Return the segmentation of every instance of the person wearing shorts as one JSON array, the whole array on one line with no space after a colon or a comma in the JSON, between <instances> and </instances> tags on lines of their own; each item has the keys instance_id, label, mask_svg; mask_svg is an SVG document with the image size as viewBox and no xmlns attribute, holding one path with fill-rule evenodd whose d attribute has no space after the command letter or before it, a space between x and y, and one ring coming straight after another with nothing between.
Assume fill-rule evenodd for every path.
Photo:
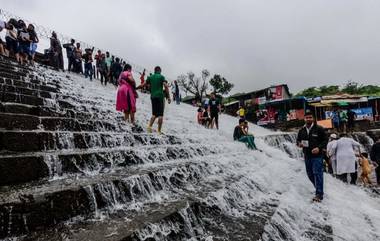
<instances>
[{"instance_id":1,"label":"person wearing shorts","mask_svg":"<svg viewBox=\"0 0 380 241\"><path fill-rule=\"evenodd\" d=\"M21 28L18 33L18 52L20 56L20 63L22 64L27 63L30 50L30 43L31 45L30 35L28 31L25 23L20 24Z\"/></svg>"},{"instance_id":2,"label":"person wearing shorts","mask_svg":"<svg viewBox=\"0 0 380 241\"><path fill-rule=\"evenodd\" d=\"M15 55L16 60L19 61L18 50L17 31L15 27L11 24L8 24L8 27L5 38L6 44L6 48L9 52L11 54Z\"/></svg>"},{"instance_id":3,"label":"person wearing shorts","mask_svg":"<svg viewBox=\"0 0 380 241\"><path fill-rule=\"evenodd\" d=\"M150 87L151 98L152 106L152 116L149 122L147 130L150 134L152 131L152 127L157 117L158 119L158 133L161 134L162 126L163 122L164 108L164 98L167 98L169 104L171 103L167 82L164 77L161 73L161 69L158 65L154 70L155 73L153 75L149 76L145 84ZM164 93L164 88L165 90L165 96Z\"/></svg>"},{"instance_id":4,"label":"person wearing shorts","mask_svg":"<svg viewBox=\"0 0 380 241\"><path fill-rule=\"evenodd\" d=\"M37 32L36 34L34 25L30 24L29 24L27 29L29 33L30 39L29 55L31 60L31 63L34 64L35 53L36 53L37 48L37 44L39 41L38 37L37 36Z\"/></svg>"},{"instance_id":5,"label":"person wearing shorts","mask_svg":"<svg viewBox=\"0 0 380 241\"><path fill-rule=\"evenodd\" d=\"M210 126L211 130L214 126L215 123L216 128L219 129L218 120L218 118L220 110L220 103L216 98L215 93L212 93L209 101L208 108L210 115L211 121Z\"/></svg>"}]
</instances>

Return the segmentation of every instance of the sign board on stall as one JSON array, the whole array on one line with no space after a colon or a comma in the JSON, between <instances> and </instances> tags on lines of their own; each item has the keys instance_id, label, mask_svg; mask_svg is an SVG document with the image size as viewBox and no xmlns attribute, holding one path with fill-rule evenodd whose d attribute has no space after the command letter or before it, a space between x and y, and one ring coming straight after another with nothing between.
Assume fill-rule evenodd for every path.
<instances>
[{"instance_id":1,"label":"sign board on stall","mask_svg":"<svg viewBox=\"0 0 380 241\"><path fill-rule=\"evenodd\" d=\"M364 108L352 109L352 111L356 113L356 120L373 120L373 115L372 108L370 107L366 107L368 108Z\"/></svg>"}]
</instances>

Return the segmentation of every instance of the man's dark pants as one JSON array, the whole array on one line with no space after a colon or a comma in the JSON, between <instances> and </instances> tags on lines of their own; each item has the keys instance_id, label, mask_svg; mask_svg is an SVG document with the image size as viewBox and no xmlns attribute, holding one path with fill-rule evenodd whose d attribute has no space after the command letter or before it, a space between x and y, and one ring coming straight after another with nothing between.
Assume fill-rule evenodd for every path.
<instances>
[{"instance_id":1,"label":"man's dark pants","mask_svg":"<svg viewBox=\"0 0 380 241\"><path fill-rule=\"evenodd\" d=\"M309 179L312 183L316 189L316 196L320 197L322 200L323 196L323 158L321 157L313 157L311 158L305 158L305 161L306 171Z\"/></svg>"},{"instance_id":2,"label":"man's dark pants","mask_svg":"<svg viewBox=\"0 0 380 241\"><path fill-rule=\"evenodd\" d=\"M92 79L92 64L90 63L85 63L85 78L89 77L90 79L91 81Z\"/></svg>"},{"instance_id":3,"label":"man's dark pants","mask_svg":"<svg viewBox=\"0 0 380 241\"><path fill-rule=\"evenodd\" d=\"M68 60L68 70L69 72L74 70L75 58L73 57L69 57Z\"/></svg>"}]
</instances>

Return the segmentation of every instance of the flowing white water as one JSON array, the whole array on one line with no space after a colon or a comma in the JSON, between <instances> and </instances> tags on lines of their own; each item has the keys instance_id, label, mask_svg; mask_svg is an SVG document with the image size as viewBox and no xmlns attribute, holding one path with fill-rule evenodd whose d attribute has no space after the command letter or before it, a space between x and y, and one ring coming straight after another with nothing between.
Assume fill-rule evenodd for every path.
<instances>
[{"instance_id":1,"label":"flowing white water","mask_svg":"<svg viewBox=\"0 0 380 241\"><path fill-rule=\"evenodd\" d=\"M191 136L198 140L200 145L220 145L231 154L225 157L209 158L211 175L203 177L211 183L218 183L220 188L203 199L210 205L216 205L224 212L234 216L241 216L251 212L255 214L254 207L266 203L272 203L276 205L275 212L266 225L262 240L313 240L320 234L334 240L350 240L355 241L380 240L380 198L358 187L354 187L344 184L329 176L325 175L325 199L320 205L311 202L314 190L306 175L304 168L304 164L300 159L299 150L279 137L268 137L276 133L251 124L250 131L255 134L257 145L264 152L250 151L242 144L233 142L232 135L234 127L237 123L237 119L226 115L220 116L220 131L201 128L196 122L196 108L184 104L178 105L172 104L166 106L163 132L169 135ZM100 85L99 81L95 80L91 82L87 79L73 75L67 80L63 74L53 72L50 74L60 76L65 94L88 100L87 109L96 108L111 113L105 117L112 123L120 124L126 129L132 128L122 122L121 113L115 113L115 104L116 88L110 85L106 87ZM149 96L141 93L137 103L137 122L143 127L147 125L151 110ZM112 185L106 190L102 186L104 193L109 194L105 199L118 205L115 198L118 194ZM275 142L285 144L281 149L268 145L268 138ZM101 106L92 104L91 100L98 100ZM148 232L140 235L147 238L152 233ZM156 230L158 226L152 225L151 229ZM154 166L158 164L153 162L148 165ZM240 177L227 182L232 177ZM75 101L71 100L71 104L76 105ZM165 228L164 233L169 231ZM284 151L288 151L289 156Z\"/></svg>"}]
</instances>

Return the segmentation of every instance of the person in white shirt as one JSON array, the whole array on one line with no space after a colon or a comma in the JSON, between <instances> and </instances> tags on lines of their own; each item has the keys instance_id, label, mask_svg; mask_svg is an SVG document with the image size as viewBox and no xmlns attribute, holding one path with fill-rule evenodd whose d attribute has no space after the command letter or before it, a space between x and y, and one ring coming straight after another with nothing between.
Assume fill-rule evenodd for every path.
<instances>
[{"instance_id":1,"label":"person in white shirt","mask_svg":"<svg viewBox=\"0 0 380 241\"><path fill-rule=\"evenodd\" d=\"M4 55L6 54L5 51L5 44L1 38L0 39L0 55ZM5 21L1 20L0 21L0 32L4 29L8 28L7 27L7 23Z\"/></svg>"},{"instance_id":2,"label":"person in white shirt","mask_svg":"<svg viewBox=\"0 0 380 241\"><path fill-rule=\"evenodd\" d=\"M338 138L336 134L331 134L329 140L328 144L327 145L327 153L326 153L329 159L329 170L331 167L332 171L332 174L335 175L336 175L336 150L332 147L336 146L336 141L337 143Z\"/></svg>"},{"instance_id":3,"label":"person in white shirt","mask_svg":"<svg viewBox=\"0 0 380 241\"><path fill-rule=\"evenodd\" d=\"M14 54L16 58L17 61L19 61L18 46L17 33L17 29L11 24L9 24L7 29L6 38L5 36L6 43L6 47L10 54Z\"/></svg>"},{"instance_id":4,"label":"person in white shirt","mask_svg":"<svg viewBox=\"0 0 380 241\"><path fill-rule=\"evenodd\" d=\"M333 144L332 148L332 152L336 152L336 172L337 178L344 182L348 182L347 175L350 174L351 178L350 184L356 185L357 175L357 165L358 157L357 153L361 151L360 150L361 144L350 138L345 134L341 134L341 138Z\"/></svg>"}]
</instances>

